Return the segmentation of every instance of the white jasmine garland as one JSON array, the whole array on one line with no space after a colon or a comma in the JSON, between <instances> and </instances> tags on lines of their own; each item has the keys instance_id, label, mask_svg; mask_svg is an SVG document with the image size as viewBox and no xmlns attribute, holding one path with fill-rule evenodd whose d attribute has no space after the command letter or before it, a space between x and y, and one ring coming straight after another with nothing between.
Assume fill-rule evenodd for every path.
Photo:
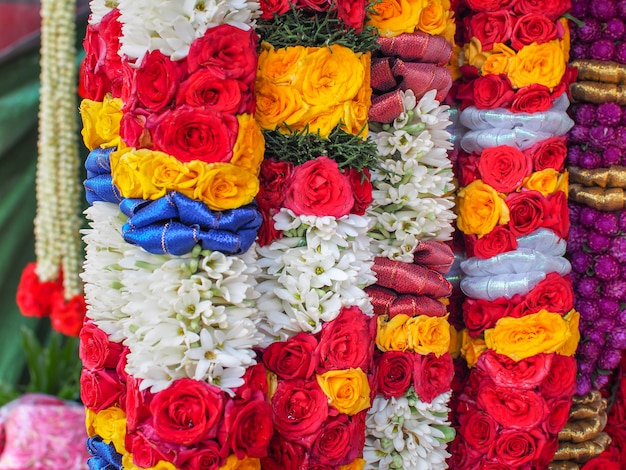
<instances>
[{"instance_id":1,"label":"white jasmine garland","mask_svg":"<svg viewBox=\"0 0 626 470\"><path fill-rule=\"evenodd\" d=\"M332 321L344 306L357 306L367 314L372 314L372 309L369 299L363 288L376 282L371 268L370 241L367 234L371 221L369 217L351 214L338 219L333 217L297 216L288 209L283 208L275 217L275 228L284 232L283 238L272 242L269 246L256 248L260 256L258 263L261 268L258 289L261 295L257 304L262 319L258 326L266 335L263 341L264 346L276 340L284 340L302 331L316 333L321 329L322 323Z\"/></svg>"},{"instance_id":2,"label":"white jasmine garland","mask_svg":"<svg viewBox=\"0 0 626 470\"><path fill-rule=\"evenodd\" d=\"M411 90L402 93L405 111L390 125L383 125L379 132L371 132L370 137L376 144L381 160L379 169L372 171L373 202L366 213L377 220L371 233L374 254L403 262L412 262L412 254L421 240L445 241L449 239L453 231L451 224L455 217L452 209L454 205L452 194L454 188L452 166L446 152L451 149L450 134L445 130L451 123L447 106L441 106L435 98L435 90L430 91L417 103Z\"/></svg>"},{"instance_id":3,"label":"white jasmine garland","mask_svg":"<svg viewBox=\"0 0 626 470\"><path fill-rule=\"evenodd\" d=\"M118 5L122 30L120 53L129 57L138 66L146 53L158 50L173 60L178 60L187 56L191 43L196 39L202 37L209 28L228 23L245 31L254 25L254 20L260 15L258 2L247 0L166 0L159 2L148 0L120 0Z\"/></svg>"},{"instance_id":4,"label":"white jasmine garland","mask_svg":"<svg viewBox=\"0 0 626 470\"><path fill-rule=\"evenodd\" d=\"M119 1L115 0L90 0L90 7L91 13L88 22L94 25L100 22L104 16L117 7Z\"/></svg>"},{"instance_id":5,"label":"white jasmine garland","mask_svg":"<svg viewBox=\"0 0 626 470\"><path fill-rule=\"evenodd\" d=\"M449 409L447 405L452 392L442 393L429 404L420 400L411 387L403 397L386 399L381 396L375 398L366 418L366 438L363 457L366 462L365 469L393 470L397 469L414 470L428 470L449 468L445 460L451 455L446 451L447 443L454 438L454 431L448 420Z\"/></svg>"}]
</instances>

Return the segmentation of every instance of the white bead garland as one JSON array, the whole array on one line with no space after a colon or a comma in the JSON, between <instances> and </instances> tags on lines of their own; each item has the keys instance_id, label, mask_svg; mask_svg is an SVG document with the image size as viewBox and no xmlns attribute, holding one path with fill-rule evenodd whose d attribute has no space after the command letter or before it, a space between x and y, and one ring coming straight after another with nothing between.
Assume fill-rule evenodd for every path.
<instances>
[{"instance_id":1,"label":"white bead garland","mask_svg":"<svg viewBox=\"0 0 626 470\"><path fill-rule=\"evenodd\" d=\"M79 232L80 226L80 186L78 180L78 156L77 125L75 111L77 107L75 79L76 75L75 56L75 18L76 0L42 0L41 11L42 20L41 37L41 79L37 178L36 182L37 210L35 221L35 249L37 260L37 274L42 282L56 279L62 266L64 274L64 292L66 300L82 292L82 284L78 275L81 269L80 242Z\"/></svg>"}]
</instances>

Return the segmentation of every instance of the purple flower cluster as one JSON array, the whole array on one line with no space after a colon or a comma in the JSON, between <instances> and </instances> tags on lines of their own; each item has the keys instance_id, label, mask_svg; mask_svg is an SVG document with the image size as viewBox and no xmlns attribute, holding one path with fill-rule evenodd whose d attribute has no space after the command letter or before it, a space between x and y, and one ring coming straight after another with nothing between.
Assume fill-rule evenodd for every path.
<instances>
[{"instance_id":1,"label":"purple flower cluster","mask_svg":"<svg viewBox=\"0 0 626 470\"><path fill-rule=\"evenodd\" d=\"M575 59L593 59L605 61L614 61L626 64L626 0L573 0L571 15L583 22L583 26L579 26L572 22L570 23L571 41L572 45L571 56Z\"/></svg>"},{"instance_id":2,"label":"purple flower cluster","mask_svg":"<svg viewBox=\"0 0 626 470\"><path fill-rule=\"evenodd\" d=\"M570 114L575 123L568 135L568 165L577 166L588 169L607 167L614 165L626 165L626 108L614 103L606 103L598 105L585 103L573 105L570 109Z\"/></svg>"},{"instance_id":3,"label":"purple flower cluster","mask_svg":"<svg viewBox=\"0 0 626 470\"><path fill-rule=\"evenodd\" d=\"M614 212L603 212L570 201L570 217L572 225L567 249L572 266L572 281L575 294L575 307L581 316L580 327L581 339L576 355L579 370L577 386L579 394L586 394L592 389L600 389L609 382L611 372L620 364L622 351L626 349L626 211Z\"/></svg>"}]
</instances>

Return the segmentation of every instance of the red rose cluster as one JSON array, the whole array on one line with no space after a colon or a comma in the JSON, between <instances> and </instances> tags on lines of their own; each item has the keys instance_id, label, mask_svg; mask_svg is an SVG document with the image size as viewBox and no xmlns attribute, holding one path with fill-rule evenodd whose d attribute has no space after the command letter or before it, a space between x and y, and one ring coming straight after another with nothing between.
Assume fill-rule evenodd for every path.
<instances>
[{"instance_id":1,"label":"red rose cluster","mask_svg":"<svg viewBox=\"0 0 626 470\"><path fill-rule=\"evenodd\" d=\"M63 278L61 273L55 281L40 281L36 271L36 263L29 263L23 270L16 294L16 302L22 314L29 317L50 317L52 326L56 331L69 336L78 336L86 313L86 305L83 295L76 295L68 301L65 300L63 288Z\"/></svg>"},{"instance_id":2,"label":"red rose cluster","mask_svg":"<svg viewBox=\"0 0 626 470\"><path fill-rule=\"evenodd\" d=\"M285 0L261 0L260 4L262 12L261 18L267 20L271 20L278 15L282 15L286 13L293 7L300 11L316 14L322 12L334 12L341 21L347 26L357 31L362 30L365 18L366 10L366 3L362 1L344 0L333 1L327 0L297 0L293 1Z\"/></svg>"}]
</instances>

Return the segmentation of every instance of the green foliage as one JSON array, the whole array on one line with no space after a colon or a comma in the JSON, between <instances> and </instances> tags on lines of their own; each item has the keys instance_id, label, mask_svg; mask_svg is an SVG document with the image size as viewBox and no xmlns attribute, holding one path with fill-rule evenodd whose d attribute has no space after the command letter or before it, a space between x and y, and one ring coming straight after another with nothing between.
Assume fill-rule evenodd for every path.
<instances>
[{"instance_id":1,"label":"green foliage","mask_svg":"<svg viewBox=\"0 0 626 470\"><path fill-rule=\"evenodd\" d=\"M266 150L266 158L272 158L276 160L290 162L297 166L320 156L325 156L337 162L341 169L354 168L361 170L365 168L373 168L377 166L377 152L375 143L361 138L341 130L339 125L330 134L328 138L323 138L317 133L309 133L308 126L300 131L289 129L287 133L276 131L264 131Z\"/></svg>"},{"instance_id":2,"label":"green foliage","mask_svg":"<svg viewBox=\"0 0 626 470\"><path fill-rule=\"evenodd\" d=\"M24 352L27 365L27 378L24 385L11 385L0 382L0 406L18 397L24 393L42 393L56 396L62 399L79 401L79 388L81 365L78 355L78 338L65 336L54 332L50 333L47 345L43 345L29 328L22 328L21 332Z\"/></svg>"},{"instance_id":3,"label":"green foliage","mask_svg":"<svg viewBox=\"0 0 626 470\"><path fill-rule=\"evenodd\" d=\"M277 15L270 20L258 20L256 31L263 41L267 41L276 48L283 48L298 45L310 47L321 47L336 44L344 46L356 52L368 52L378 48L378 33L375 27L366 26L359 32L346 26L336 15L336 10L329 10L328 12L311 14L293 6L286 14Z\"/></svg>"}]
</instances>

